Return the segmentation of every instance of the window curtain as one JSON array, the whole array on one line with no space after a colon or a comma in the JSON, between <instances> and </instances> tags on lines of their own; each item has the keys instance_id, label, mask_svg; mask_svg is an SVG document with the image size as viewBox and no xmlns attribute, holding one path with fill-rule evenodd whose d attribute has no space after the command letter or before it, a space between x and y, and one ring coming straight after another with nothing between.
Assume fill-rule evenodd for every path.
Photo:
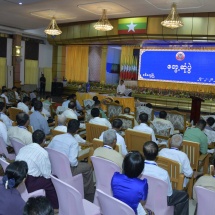
<instances>
[{"instance_id":1,"label":"window curtain","mask_svg":"<svg viewBox=\"0 0 215 215\"><path fill-rule=\"evenodd\" d=\"M72 46L67 46L66 51L66 67L65 76L68 81L83 82L88 82L88 64L89 50L89 46L83 45L76 45Z\"/></svg>"},{"instance_id":2,"label":"window curtain","mask_svg":"<svg viewBox=\"0 0 215 215\"><path fill-rule=\"evenodd\" d=\"M25 60L25 84L32 84L37 85L38 83L38 77L39 73L38 62L37 60Z\"/></svg>"},{"instance_id":3,"label":"window curtain","mask_svg":"<svg viewBox=\"0 0 215 215\"><path fill-rule=\"evenodd\" d=\"M138 68L137 61L137 57L136 59L133 55L133 50L136 48L140 48L136 46L122 46L121 52L120 65L121 66L120 73L120 79L129 80L137 80L137 75L138 77L137 70L137 66Z\"/></svg>"},{"instance_id":4,"label":"window curtain","mask_svg":"<svg viewBox=\"0 0 215 215\"><path fill-rule=\"evenodd\" d=\"M0 58L0 85L1 87L6 85L6 69L7 71L6 62L6 58Z\"/></svg>"},{"instance_id":5,"label":"window curtain","mask_svg":"<svg viewBox=\"0 0 215 215\"><path fill-rule=\"evenodd\" d=\"M52 77L52 68L44 68L43 71L44 75L46 79L46 89L45 90L49 92L51 92Z\"/></svg>"}]
</instances>

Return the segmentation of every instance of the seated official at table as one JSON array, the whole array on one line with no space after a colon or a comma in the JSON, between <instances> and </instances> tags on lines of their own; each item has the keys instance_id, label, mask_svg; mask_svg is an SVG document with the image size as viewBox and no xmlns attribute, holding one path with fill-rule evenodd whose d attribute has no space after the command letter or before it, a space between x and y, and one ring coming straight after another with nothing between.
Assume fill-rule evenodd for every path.
<instances>
[{"instance_id":1,"label":"seated official at table","mask_svg":"<svg viewBox=\"0 0 215 215\"><path fill-rule=\"evenodd\" d=\"M120 83L117 88L117 94L124 95L126 88L124 84L124 80L121 80Z\"/></svg>"}]
</instances>

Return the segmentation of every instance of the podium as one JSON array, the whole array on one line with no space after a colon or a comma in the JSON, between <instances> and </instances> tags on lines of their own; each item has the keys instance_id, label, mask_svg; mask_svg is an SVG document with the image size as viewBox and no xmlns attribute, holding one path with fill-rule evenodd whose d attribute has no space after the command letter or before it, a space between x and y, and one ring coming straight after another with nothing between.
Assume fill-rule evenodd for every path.
<instances>
[{"instance_id":1,"label":"podium","mask_svg":"<svg viewBox=\"0 0 215 215\"><path fill-rule=\"evenodd\" d=\"M193 96L189 97L192 99L191 114L190 115L190 123L193 119L194 124L195 124L199 121L200 117L201 103L202 102L204 102L204 100L198 97Z\"/></svg>"}]
</instances>

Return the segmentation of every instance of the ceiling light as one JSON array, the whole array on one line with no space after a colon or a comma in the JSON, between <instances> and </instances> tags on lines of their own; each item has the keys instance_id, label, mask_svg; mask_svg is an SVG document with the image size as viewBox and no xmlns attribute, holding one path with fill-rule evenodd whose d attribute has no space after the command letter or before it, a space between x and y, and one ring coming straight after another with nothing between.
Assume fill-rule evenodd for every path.
<instances>
[{"instance_id":1,"label":"ceiling light","mask_svg":"<svg viewBox=\"0 0 215 215\"><path fill-rule=\"evenodd\" d=\"M181 27L184 25L176 10L176 4L174 3L173 2L170 13L167 18L163 21L161 23L162 26L173 29Z\"/></svg>"},{"instance_id":2,"label":"ceiling light","mask_svg":"<svg viewBox=\"0 0 215 215\"><path fill-rule=\"evenodd\" d=\"M22 5L22 2L19 2L19 5Z\"/></svg>"},{"instance_id":3,"label":"ceiling light","mask_svg":"<svg viewBox=\"0 0 215 215\"><path fill-rule=\"evenodd\" d=\"M99 31L109 31L113 29L113 27L110 23L107 18L106 11L106 9L103 9L102 15L98 22L94 25L94 28Z\"/></svg>"},{"instance_id":4,"label":"ceiling light","mask_svg":"<svg viewBox=\"0 0 215 215\"><path fill-rule=\"evenodd\" d=\"M53 17L50 23L47 28L46 28L44 32L49 35L55 36L56 35L60 35L62 32L59 28L56 22L55 17Z\"/></svg>"}]
</instances>

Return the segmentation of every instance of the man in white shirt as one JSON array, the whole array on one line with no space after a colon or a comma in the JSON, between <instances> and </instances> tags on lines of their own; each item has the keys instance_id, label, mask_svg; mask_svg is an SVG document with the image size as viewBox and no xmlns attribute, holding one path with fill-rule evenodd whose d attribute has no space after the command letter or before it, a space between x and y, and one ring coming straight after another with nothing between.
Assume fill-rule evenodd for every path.
<instances>
[{"instance_id":1,"label":"man in white shirt","mask_svg":"<svg viewBox=\"0 0 215 215\"><path fill-rule=\"evenodd\" d=\"M117 131L116 132L117 139L116 143L119 145L121 145L122 153L123 157L124 156L128 153L124 138L118 133L121 130L122 126L123 123L121 119L114 119L112 123L113 130ZM101 136L99 138L100 140L104 140L103 139L104 132L102 132Z\"/></svg>"},{"instance_id":2,"label":"man in white shirt","mask_svg":"<svg viewBox=\"0 0 215 215\"><path fill-rule=\"evenodd\" d=\"M187 193L185 191L173 190L171 185L169 176L167 171L159 167L155 161L158 154L158 146L155 142L151 141L149 141L144 144L143 148L143 152L146 160L145 161L145 165L142 174L145 175L151 176L159 179L167 183L168 184L167 199L167 205L170 206L174 206L174 215L188 215L189 213L189 197Z\"/></svg>"},{"instance_id":3,"label":"man in white shirt","mask_svg":"<svg viewBox=\"0 0 215 215\"><path fill-rule=\"evenodd\" d=\"M68 105L68 109L63 112L62 115L66 117L67 118L75 119L78 120L78 118L75 112L76 110L76 103L74 101L70 101Z\"/></svg>"},{"instance_id":4,"label":"man in white shirt","mask_svg":"<svg viewBox=\"0 0 215 215\"><path fill-rule=\"evenodd\" d=\"M181 135L180 134L176 134L172 136L170 144L171 148L164 148L159 152L159 156L161 156L178 162L181 166L181 171L185 176L184 182L184 186L185 188L189 180L188 178L192 177L193 173L193 171L190 165L190 163L189 159L185 153L179 150L181 146L183 139Z\"/></svg>"},{"instance_id":5,"label":"man in white shirt","mask_svg":"<svg viewBox=\"0 0 215 215\"><path fill-rule=\"evenodd\" d=\"M134 119L134 126L138 126L139 125L134 116L130 115L130 109L131 108L127 107L125 108L124 109L124 114L120 114L119 116L124 116L128 118Z\"/></svg>"},{"instance_id":6,"label":"man in white shirt","mask_svg":"<svg viewBox=\"0 0 215 215\"><path fill-rule=\"evenodd\" d=\"M53 149L62 153L66 155L70 161L71 169L73 175L76 175L81 173L83 175L84 189L85 198L89 200L93 201L94 194L95 188L94 190L93 177L93 171L90 165L86 163L80 162L79 163L77 159L79 151L79 145L77 141L74 136L79 128L80 124L78 120L74 119L73 119L69 121L67 128L67 133L65 134L58 135L53 138L48 147L49 148Z\"/></svg>"},{"instance_id":7,"label":"man in white shirt","mask_svg":"<svg viewBox=\"0 0 215 215\"><path fill-rule=\"evenodd\" d=\"M8 137L11 139L16 139L20 141L24 144L26 145L32 143L32 136L31 132L28 131L27 128L30 122L29 119L29 115L28 115L25 113L19 113L18 115L17 113L16 119L18 126L13 126L8 129Z\"/></svg>"},{"instance_id":8,"label":"man in white shirt","mask_svg":"<svg viewBox=\"0 0 215 215\"><path fill-rule=\"evenodd\" d=\"M68 105L71 101L75 101L76 103L76 107L78 111L82 111L83 109L80 104L78 100L77 101L77 97L76 94L72 94L66 98L68 99L62 103L62 104L63 107L67 107L68 109Z\"/></svg>"},{"instance_id":9,"label":"man in white shirt","mask_svg":"<svg viewBox=\"0 0 215 215\"><path fill-rule=\"evenodd\" d=\"M7 129L12 126L13 121L5 114L6 108L4 102L0 102L0 118L4 123L6 125Z\"/></svg>"},{"instance_id":10,"label":"man in white shirt","mask_svg":"<svg viewBox=\"0 0 215 215\"><path fill-rule=\"evenodd\" d=\"M124 84L124 81L122 80L121 79L120 83L117 88L117 94L124 95L126 88Z\"/></svg>"},{"instance_id":11,"label":"man in white shirt","mask_svg":"<svg viewBox=\"0 0 215 215\"><path fill-rule=\"evenodd\" d=\"M2 92L1 97L5 98L5 101L6 105L11 104L8 99L7 94L8 93L7 89L4 89Z\"/></svg>"},{"instance_id":12,"label":"man in white shirt","mask_svg":"<svg viewBox=\"0 0 215 215\"><path fill-rule=\"evenodd\" d=\"M142 132L151 134L152 138L152 141L156 142L157 144L157 142L153 129L151 128L147 125L148 119L148 115L145 113L141 113L139 116L140 125L136 126L133 128L134 130Z\"/></svg>"},{"instance_id":13,"label":"man in white shirt","mask_svg":"<svg viewBox=\"0 0 215 215\"><path fill-rule=\"evenodd\" d=\"M11 144L8 143L8 134L6 125L1 121L0 122L0 138L1 136L6 146Z\"/></svg>"},{"instance_id":14,"label":"man in white shirt","mask_svg":"<svg viewBox=\"0 0 215 215\"><path fill-rule=\"evenodd\" d=\"M30 101L30 97L26 97L28 96L24 97L22 102L20 102L17 104L17 108L23 110L23 112L26 112L24 113L29 114L29 109Z\"/></svg>"},{"instance_id":15,"label":"man in white shirt","mask_svg":"<svg viewBox=\"0 0 215 215\"><path fill-rule=\"evenodd\" d=\"M17 91L17 87L14 86L12 89L14 91L15 95L17 101L21 99L20 98Z\"/></svg>"},{"instance_id":16,"label":"man in white shirt","mask_svg":"<svg viewBox=\"0 0 215 215\"><path fill-rule=\"evenodd\" d=\"M168 120L166 120L167 115L166 111L160 111L159 114L159 118L156 118L152 121L154 122L159 121L163 123L164 123L169 126L170 130L170 134L171 136L174 132L174 127L172 123Z\"/></svg>"},{"instance_id":17,"label":"man in white shirt","mask_svg":"<svg viewBox=\"0 0 215 215\"><path fill-rule=\"evenodd\" d=\"M54 187L50 178L51 172L51 165L47 151L46 151L43 147L45 143L45 136L44 132L40 130L36 130L32 135L33 143L30 144L25 146L26 147L21 148L17 156L16 155L16 160L20 160L25 161L28 165L28 174L25 182L28 192L33 192L40 189L44 189L46 194L47 199L51 202L52 206L55 210L59 208L57 195Z\"/></svg>"},{"instance_id":18,"label":"man in white shirt","mask_svg":"<svg viewBox=\"0 0 215 215\"><path fill-rule=\"evenodd\" d=\"M108 129L110 130L105 131L103 135L103 145L102 147L98 147L94 152L93 156L95 156L103 158L111 161L118 165L122 170L122 168L123 158L121 154L115 150L114 150L116 146L117 137L116 135L116 131L112 129Z\"/></svg>"},{"instance_id":19,"label":"man in white shirt","mask_svg":"<svg viewBox=\"0 0 215 215\"><path fill-rule=\"evenodd\" d=\"M93 118L91 119L90 119L89 123L101 125L106 126L109 128L112 128L111 123L105 118L101 118L99 117L100 113L99 109L98 108L94 108L91 110L91 114Z\"/></svg>"}]
</instances>

